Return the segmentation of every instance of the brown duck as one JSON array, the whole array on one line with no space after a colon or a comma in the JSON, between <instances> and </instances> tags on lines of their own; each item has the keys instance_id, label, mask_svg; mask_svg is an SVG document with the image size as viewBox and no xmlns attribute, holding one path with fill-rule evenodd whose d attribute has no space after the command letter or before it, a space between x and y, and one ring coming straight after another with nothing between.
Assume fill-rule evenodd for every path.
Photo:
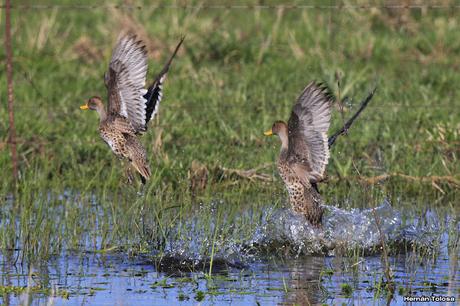
<instances>
[{"instance_id":1,"label":"brown duck","mask_svg":"<svg viewBox=\"0 0 460 306\"><path fill-rule=\"evenodd\" d=\"M174 52L162 70L148 89L144 88L146 82L147 66L147 53L145 45L133 35L121 36L113 52L108 70L105 74L105 84L108 91L108 105L106 110L100 97L96 96L89 99L86 104L81 106L82 110L94 110L98 112L100 118L99 131L101 137L109 146L116 156L123 160L127 160L140 175L144 184L151 175L145 149L139 140L138 135L146 132L149 122L158 111L159 104L162 98L162 86L171 63L182 43L183 39L179 42ZM130 174L127 179L131 181Z\"/></svg>"},{"instance_id":2,"label":"brown duck","mask_svg":"<svg viewBox=\"0 0 460 306\"><path fill-rule=\"evenodd\" d=\"M303 214L314 225L320 225L323 213L321 196L316 188L316 183L323 180L329 157L329 150L327 133L330 125L331 111L331 97L325 87L315 83L310 83L301 94L293 108L291 115L287 124L282 121L276 121L271 129L263 133L268 136L275 134L279 136L281 143L281 150L277 166L281 177L285 184L289 194L289 201L294 211Z\"/></svg>"}]
</instances>

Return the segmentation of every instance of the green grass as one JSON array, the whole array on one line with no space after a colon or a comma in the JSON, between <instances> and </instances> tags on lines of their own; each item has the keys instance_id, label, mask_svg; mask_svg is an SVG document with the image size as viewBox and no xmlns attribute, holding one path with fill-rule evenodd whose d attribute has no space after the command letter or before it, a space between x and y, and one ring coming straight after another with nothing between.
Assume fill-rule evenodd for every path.
<instances>
[{"instance_id":1,"label":"green grass","mask_svg":"<svg viewBox=\"0 0 460 306\"><path fill-rule=\"evenodd\" d=\"M134 253L147 252L146 244L161 248L164 239L172 229L197 215L213 247L204 246L202 252L214 254L217 240L223 240L234 222L242 229L242 241L256 224L236 216L247 210L261 211L268 207L285 205L286 195L274 165L279 149L278 139L265 139L262 132L278 119L287 120L294 101L305 85L313 80L324 80L338 98L350 97L343 117L348 118L375 83L379 87L373 100L346 137L341 137L334 146L328 170L330 182L320 187L326 202L343 207L369 207L388 197L402 208L434 203L458 213L458 206L454 205L459 190L444 182L438 186L395 178L373 185L362 185L357 178L398 172L411 176L454 176L458 181L460 140L460 73L460 41L458 12L439 9L391 11L379 8L366 10L288 9L208 9L194 6L182 9L168 7L137 10L101 8L91 9L46 9L13 11L15 115L20 165L20 180L14 189L7 141L8 123L5 101L0 109L0 168L3 172L0 182L1 212L0 247L3 253L18 247L29 260L48 257L64 250L122 250ZM148 42L150 54L149 80L154 77L182 35L186 35L185 43L174 62L166 83L159 114L142 140L149 153L153 176L139 197L137 186L127 186L121 165L97 134L98 119L94 112L81 112L78 107L93 94L106 95L102 77L118 34L123 27L135 30ZM269 183L222 176L217 168L251 169L270 162L264 171L275 179ZM207 166L210 174L207 187L193 198L189 191L189 169L194 159ZM343 122L338 106L333 115L332 132L339 128ZM0 97L6 97L5 74L0 74ZM161 146L153 145L161 131ZM5 200L7 195L14 195L14 201ZM213 227L217 215L220 228Z\"/></svg>"}]
</instances>

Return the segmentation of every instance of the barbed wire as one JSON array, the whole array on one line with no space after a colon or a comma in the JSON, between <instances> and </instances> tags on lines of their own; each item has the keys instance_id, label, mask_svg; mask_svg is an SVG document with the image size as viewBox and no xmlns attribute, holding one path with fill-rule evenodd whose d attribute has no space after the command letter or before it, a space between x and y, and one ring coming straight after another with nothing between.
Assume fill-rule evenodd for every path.
<instances>
[{"instance_id":1,"label":"barbed wire","mask_svg":"<svg viewBox=\"0 0 460 306\"><path fill-rule=\"evenodd\" d=\"M402 9L406 10L419 9L460 9L460 4L372 4L364 4L350 5L348 4L338 5L294 4L255 5L247 4L204 4L200 5L174 4L160 4L144 5L122 4L19 4L15 5L13 4L10 9L23 10L35 10L58 9L76 9L80 10L93 9L116 9L139 10L148 8L155 9L234 9L267 10L272 9L276 10L281 9L295 9L304 10L309 9L316 10L354 10L358 9L362 10L375 9ZM0 9L5 9L5 5L1 4Z\"/></svg>"}]
</instances>

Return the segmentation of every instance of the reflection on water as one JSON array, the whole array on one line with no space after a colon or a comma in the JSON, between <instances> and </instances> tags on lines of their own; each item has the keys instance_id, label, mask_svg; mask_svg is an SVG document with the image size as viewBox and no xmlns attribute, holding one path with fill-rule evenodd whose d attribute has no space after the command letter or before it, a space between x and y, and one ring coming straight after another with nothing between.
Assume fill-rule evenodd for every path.
<instances>
[{"instance_id":1,"label":"reflection on water","mask_svg":"<svg viewBox=\"0 0 460 306\"><path fill-rule=\"evenodd\" d=\"M46 267L33 267L31 277L27 268L10 265L3 261L1 277L3 286L35 286L39 284L53 288L58 292L65 290L69 293L68 300L61 297L54 298L54 304L85 305L131 305L138 304L160 305L181 303L195 305L202 300L210 304L226 304L231 302L240 305L254 305L258 302L262 305L290 304L305 305L321 303L336 304L344 303L364 304L385 302L385 295L378 296L378 284L382 275L380 256L360 257L355 258L339 257L309 256L295 259L256 261L244 270L232 268L220 273L209 279L200 271L172 276L166 273L158 272L153 265L137 260L128 259L121 256L110 256L92 255L81 257L68 257L53 261ZM426 264L415 263L417 255L407 254L391 258L397 289L393 302L402 303L403 295L410 291L417 295L448 295L459 296L460 278L458 274L449 279L449 259L443 256L435 261L423 259ZM4 294L2 302L16 304L29 300L33 306L49 302L50 297L43 294L25 295ZM343 290L344 284L350 285L353 291L349 294Z\"/></svg>"},{"instance_id":2,"label":"reflection on water","mask_svg":"<svg viewBox=\"0 0 460 306\"><path fill-rule=\"evenodd\" d=\"M376 225L376 218L387 242L393 249L389 259L396 284L396 292L391 302L402 304L404 295L447 295L459 298L460 290L460 277L458 273L459 238L460 222L449 216L439 216L429 211L420 219L403 216L386 202L374 210L343 210L329 206L322 228L315 228L308 225L303 218L285 209L266 211L248 242L238 244L238 231L217 242L212 277L208 277L209 259L203 252L203 248L210 248L211 244L202 241L205 236L195 220L190 220L186 227L189 233L183 240L169 239L165 247L168 260L159 263L152 261L152 256L129 258L124 254L108 255L97 254L63 255L40 265L31 267L15 264L19 252L1 255L1 299L4 304L30 304L37 305L52 302L56 304L83 305L126 305L141 304L160 305L180 303L194 305L205 300L206 304L223 304L254 305L295 304L299 305L348 303L355 304L386 303L385 293L382 289L383 270L380 252L381 242L380 232ZM438 221L443 220L444 228ZM175 237L172 230L170 238Z\"/></svg>"},{"instance_id":3,"label":"reflection on water","mask_svg":"<svg viewBox=\"0 0 460 306\"><path fill-rule=\"evenodd\" d=\"M283 297L283 302L287 304L305 305L309 305L321 303L325 300L326 296L324 295L325 289L321 282L321 274L325 267L326 259L323 257L310 257L312 256L292 261L286 262L285 271L289 275L287 288L290 288L285 293Z\"/></svg>"}]
</instances>

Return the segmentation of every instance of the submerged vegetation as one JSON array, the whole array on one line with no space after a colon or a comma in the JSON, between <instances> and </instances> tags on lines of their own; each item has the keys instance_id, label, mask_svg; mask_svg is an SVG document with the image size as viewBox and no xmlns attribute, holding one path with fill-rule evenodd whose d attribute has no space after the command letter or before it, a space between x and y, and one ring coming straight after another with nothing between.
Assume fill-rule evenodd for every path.
<instances>
[{"instance_id":1,"label":"submerged vegetation","mask_svg":"<svg viewBox=\"0 0 460 306\"><path fill-rule=\"evenodd\" d=\"M378 89L370 104L347 134L339 138L332 149L327 181L319 186L326 203L342 209L377 207L386 198L401 215L401 225L426 223L440 239L429 239L431 246L386 244L390 257L420 249L406 259L416 266L425 260L438 258L437 250L445 247L449 256L459 256L458 198L460 187L460 93L458 89L460 60L459 11L445 9L388 9L380 7L365 9L293 9L280 7L235 9L231 8L209 9L205 1L182 7L142 5L142 9L116 8L110 5L87 9L68 9L61 7L13 10L15 113L20 169L20 179L15 185L11 175L6 107L0 107L0 196L0 251L5 262L38 265L66 254L100 256L117 253L149 259L158 271L203 270L209 287L179 293L178 300L200 301L220 292L211 286L212 277L222 266L218 256L224 252L235 269L246 265L227 250L236 250L255 260L265 257L244 246L254 238L267 215L286 205L287 194L274 166L279 148L276 140L264 138L263 132L278 118L286 119L299 93L312 80L325 81L335 96L331 134L341 127L376 84ZM128 185L119 163L97 135L96 115L80 113L79 106L95 93L105 92L103 77L116 38L121 30L133 30L146 42L149 50L149 79L156 75L182 35L186 38L165 82L159 114L142 140L148 152L153 175L146 186ZM359 269L366 252L359 249L347 249L338 260L348 261L350 270ZM361 288L349 283L338 286L337 295L352 296ZM181 282L159 278L149 290L166 289ZM396 295L413 289L398 277L397 271L391 271L398 283ZM323 272L318 271L315 280L340 279L325 266ZM275 284L286 296L296 284L292 279L287 282ZM384 286L381 273L369 290L378 295ZM6 97L5 74L0 74L0 97ZM1 293L25 290L21 288L3 286ZM184 261L169 262L171 254ZM284 249L279 249L279 260L284 260ZM371 254L380 255L379 244ZM324 288L315 283L315 292ZM450 280L459 279L453 271Z\"/></svg>"}]
</instances>

